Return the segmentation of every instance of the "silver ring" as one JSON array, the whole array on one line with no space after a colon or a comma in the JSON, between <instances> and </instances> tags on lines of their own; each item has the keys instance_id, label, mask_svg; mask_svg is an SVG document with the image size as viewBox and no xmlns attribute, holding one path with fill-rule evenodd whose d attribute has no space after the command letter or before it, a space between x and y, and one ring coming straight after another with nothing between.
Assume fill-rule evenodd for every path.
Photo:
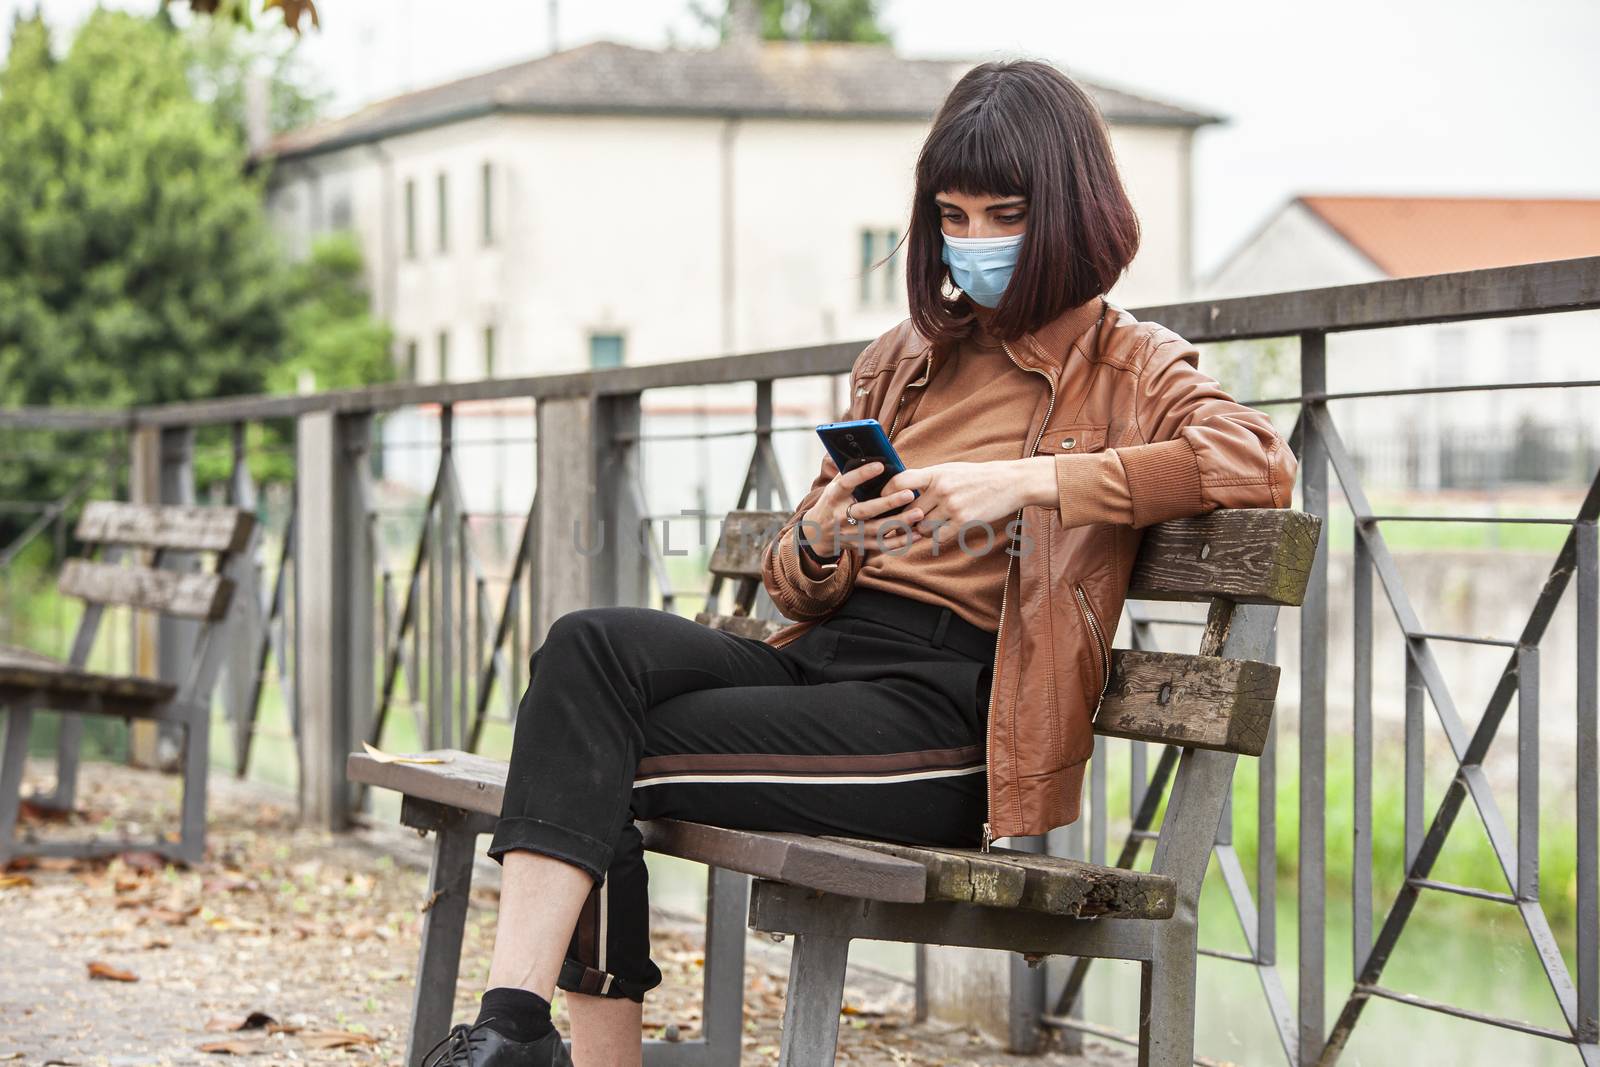
<instances>
[{"instance_id":1,"label":"silver ring","mask_svg":"<svg viewBox=\"0 0 1600 1067\"><path fill-rule=\"evenodd\" d=\"M846 505L845 514L845 519L847 524L852 525L858 525L858 520L851 516L850 509L854 502Z\"/></svg>"}]
</instances>

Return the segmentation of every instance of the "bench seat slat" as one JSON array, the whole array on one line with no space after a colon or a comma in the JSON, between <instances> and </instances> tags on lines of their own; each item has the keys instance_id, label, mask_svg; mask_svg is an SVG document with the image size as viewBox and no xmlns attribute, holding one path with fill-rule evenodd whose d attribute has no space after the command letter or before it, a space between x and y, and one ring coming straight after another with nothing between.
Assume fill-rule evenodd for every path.
<instances>
[{"instance_id":1,"label":"bench seat slat","mask_svg":"<svg viewBox=\"0 0 1600 1067\"><path fill-rule=\"evenodd\" d=\"M741 830L669 819L639 821L646 849L768 879L857 898L891 902L955 901L1081 917L1170 918L1177 892L1171 878L1000 848L985 853L975 850L933 848L840 836ZM402 792L406 796L493 817L501 811L508 765L503 761L453 750L418 752L415 757L447 760L442 763L383 762L363 752L349 755L346 772L351 781Z\"/></svg>"},{"instance_id":2,"label":"bench seat slat","mask_svg":"<svg viewBox=\"0 0 1600 1067\"><path fill-rule=\"evenodd\" d=\"M923 900L926 875L923 865L798 833L762 833L664 819L639 821L647 849L745 873L867 899L913 903ZM391 789L412 797L495 817L502 809L507 763L450 749L414 754L418 757L449 760L439 764L385 763L361 752L347 758L347 776L351 781Z\"/></svg>"},{"instance_id":3,"label":"bench seat slat","mask_svg":"<svg viewBox=\"0 0 1600 1067\"><path fill-rule=\"evenodd\" d=\"M28 649L0 645L0 691L14 694L19 699L36 692L77 697L94 696L108 698L121 705L153 705L169 699L176 693L176 686L166 681L135 676L105 674L79 668ZM52 707L46 699L44 706Z\"/></svg>"}]
</instances>

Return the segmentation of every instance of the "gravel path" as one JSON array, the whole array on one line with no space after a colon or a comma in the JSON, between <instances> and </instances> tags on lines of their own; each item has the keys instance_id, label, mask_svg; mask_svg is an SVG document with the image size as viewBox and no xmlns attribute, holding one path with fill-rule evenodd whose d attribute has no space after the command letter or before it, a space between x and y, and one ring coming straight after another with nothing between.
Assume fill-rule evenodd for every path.
<instances>
[{"instance_id":1,"label":"gravel path","mask_svg":"<svg viewBox=\"0 0 1600 1067\"><path fill-rule=\"evenodd\" d=\"M144 853L98 862L22 861L0 875L0 1064L214 1064L236 1055L257 1063L401 1064L425 879L427 843L400 827L376 826L339 837L295 826L293 797L219 774L212 779L208 859L200 869L175 869ZM898 977L851 966L838 1062L875 1067L906 1064L1059 1067L1110 1067L1134 1062L1124 1053L1095 1046L1088 1057L1005 1055L994 1043L965 1029L912 1021L912 988ZM46 837L132 831L138 824L170 826L179 793L174 779L106 763L86 768L79 811L67 825L29 816L24 830ZM653 913L652 950L666 980L645 999L644 1036L698 1036L703 941L697 920L659 910ZM776 1063L789 947L752 935L748 941L744 1065ZM492 947L498 867L484 858L470 909L457 1018L472 1018ZM49 770L32 764L36 785L48 785ZM557 991L556 1022L567 1033L564 1005Z\"/></svg>"}]
</instances>

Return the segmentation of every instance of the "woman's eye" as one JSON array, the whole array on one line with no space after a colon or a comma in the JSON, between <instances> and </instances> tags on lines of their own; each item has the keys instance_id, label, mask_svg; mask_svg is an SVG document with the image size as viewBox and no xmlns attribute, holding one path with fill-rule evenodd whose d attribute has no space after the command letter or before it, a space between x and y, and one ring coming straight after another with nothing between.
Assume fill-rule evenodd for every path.
<instances>
[{"instance_id":1,"label":"woman's eye","mask_svg":"<svg viewBox=\"0 0 1600 1067\"><path fill-rule=\"evenodd\" d=\"M1020 214L1010 216L1003 216L999 218L999 221L1006 224L1014 224L1021 221L1024 216Z\"/></svg>"}]
</instances>

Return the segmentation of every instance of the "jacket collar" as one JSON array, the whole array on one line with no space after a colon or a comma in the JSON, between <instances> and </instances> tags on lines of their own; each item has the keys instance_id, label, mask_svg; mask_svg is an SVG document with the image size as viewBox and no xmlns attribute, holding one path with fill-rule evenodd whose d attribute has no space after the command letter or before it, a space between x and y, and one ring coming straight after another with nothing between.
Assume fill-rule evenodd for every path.
<instances>
[{"instance_id":1,"label":"jacket collar","mask_svg":"<svg viewBox=\"0 0 1600 1067\"><path fill-rule=\"evenodd\" d=\"M1058 376L1076 345L1099 320L1108 306L1103 297L1098 295L1083 303L1066 310L1036 330L1024 334L1020 344L1011 344L1011 351L1019 363ZM962 292L960 297L975 314L980 324L987 324L994 316L994 309L982 306Z\"/></svg>"}]
</instances>

